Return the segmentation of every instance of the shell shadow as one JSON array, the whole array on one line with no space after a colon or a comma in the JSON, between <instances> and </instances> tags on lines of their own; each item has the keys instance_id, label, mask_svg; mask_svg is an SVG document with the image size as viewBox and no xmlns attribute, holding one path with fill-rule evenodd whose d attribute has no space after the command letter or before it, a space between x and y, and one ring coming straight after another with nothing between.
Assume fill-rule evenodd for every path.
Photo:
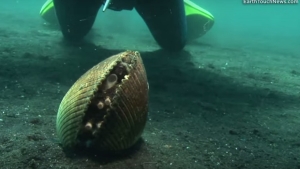
<instances>
[{"instance_id":1,"label":"shell shadow","mask_svg":"<svg viewBox=\"0 0 300 169\"><path fill-rule=\"evenodd\" d=\"M63 150L67 157L73 159L81 160L87 158L98 164L103 164L101 165L107 164L112 162L125 160L129 158L133 158L139 155L139 151L145 151L146 149L145 147L146 145L143 139L139 139L137 143L129 149L117 152L113 152L99 151L92 148L80 147L79 146L72 149L68 149L64 148Z\"/></svg>"}]
</instances>

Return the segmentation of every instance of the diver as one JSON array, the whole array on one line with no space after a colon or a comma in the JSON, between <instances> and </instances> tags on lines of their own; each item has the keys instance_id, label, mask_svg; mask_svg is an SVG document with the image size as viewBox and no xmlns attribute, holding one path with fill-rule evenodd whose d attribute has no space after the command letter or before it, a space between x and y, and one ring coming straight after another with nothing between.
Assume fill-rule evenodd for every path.
<instances>
[{"instance_id":1,"label":"diver","mask_svg":"<svg viewBox=\"0 0 300 169\"><path fill-rule=\"evenodd\" d=\"M89 32L93 25L99 10L103 5L102 11L109 9L117 11L126 10L131 10L135 8L138 13L142 18L148 27L152 35L161 48L170 51L179 51L183 49L186 44L187 36L187 26L185 14L184 4L183 0L53 0L57 18L63 35L67 40L74 41L80 40Z\"/></svg>"}]
</instances>

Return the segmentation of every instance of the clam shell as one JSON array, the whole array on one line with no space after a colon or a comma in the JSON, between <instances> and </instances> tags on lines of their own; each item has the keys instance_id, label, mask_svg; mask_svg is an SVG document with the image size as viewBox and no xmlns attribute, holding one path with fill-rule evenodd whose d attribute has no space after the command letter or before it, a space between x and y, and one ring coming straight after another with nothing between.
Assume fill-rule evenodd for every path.
<instances>
[{"instance_id":1,"label":"clam shell","mask_svg":"<svg viewBox=\"0 0 300 169\"><path fill-rule=\"evenodd\" d=\"M80 77L73 85L66 94L62 100L57 113L56 127L58 136L63 147L72 147L87 142L92 146L102 150L118 151L126 149L132 146L140 137L144 129L146 123L148 111L148 92L149 88L145 69L140 54L134 51L128 51L112 56L104 60L93 67ZM115 79L115 75L118 75L118 82L109 88L105 87L107 76L114 74L111 79ZM104 97L109 97L108 101L103 101ZM101 106L96 106L98 102L101 102Z\"/></svg>"}]
</instances>

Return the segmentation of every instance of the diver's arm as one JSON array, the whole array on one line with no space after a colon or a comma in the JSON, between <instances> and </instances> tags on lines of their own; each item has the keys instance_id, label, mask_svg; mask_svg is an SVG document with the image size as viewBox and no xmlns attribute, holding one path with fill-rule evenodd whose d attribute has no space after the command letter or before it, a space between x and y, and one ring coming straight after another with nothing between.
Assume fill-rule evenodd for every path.
<instances>
[{"instance_id":1,"label":"diver's arm","mask_svg":"<svg viewBox=\"0 0 300 169\"><path fill-rule=\"evenodd\" d=\"M83 38L90 30L96 18L98 11L101 6L102 2L101 0L53 0L56 12L57 17L61 28L61 30L65 38L69 40L79 40Z\"/></svg>"},{"instance_id":2,"label":"diver's arm","mask_svg":"<svg viewBox=\"0 0 300 169\"><path fill-rule=\"evenodd\" d=\"M185 13L184 8L184 4L183 0L137 0L136 9L143 19L147 25L158 44L164 49L172 51L179 51L185 46L186 42L187 30Z\"/></svg>"}]
</instances>

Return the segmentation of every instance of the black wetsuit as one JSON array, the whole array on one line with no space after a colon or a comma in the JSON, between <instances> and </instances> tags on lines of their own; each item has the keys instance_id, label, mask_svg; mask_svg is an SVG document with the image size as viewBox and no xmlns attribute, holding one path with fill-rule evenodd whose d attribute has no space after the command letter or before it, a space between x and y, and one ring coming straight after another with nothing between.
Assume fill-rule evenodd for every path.
<instances>
[{"instance_id":1,"label":"black wetsuit","mask_svg":"<svg viewBox=\"0 0 300 169\"><path fill-rule=\"evenodd\" d=\"M132 10L134 7L147 25L153 36L159 45L164 49L172 51L179 51L185 46L186 40L186 34L187 30L185 13L183 0L112 0L112 4L109 9L116 10ZM103 4L103 0L53 0L60 27L65 38L71 40L78 40L83 38L90 30L96 18L98 11Z\"/></svg>"}]
</instances>

